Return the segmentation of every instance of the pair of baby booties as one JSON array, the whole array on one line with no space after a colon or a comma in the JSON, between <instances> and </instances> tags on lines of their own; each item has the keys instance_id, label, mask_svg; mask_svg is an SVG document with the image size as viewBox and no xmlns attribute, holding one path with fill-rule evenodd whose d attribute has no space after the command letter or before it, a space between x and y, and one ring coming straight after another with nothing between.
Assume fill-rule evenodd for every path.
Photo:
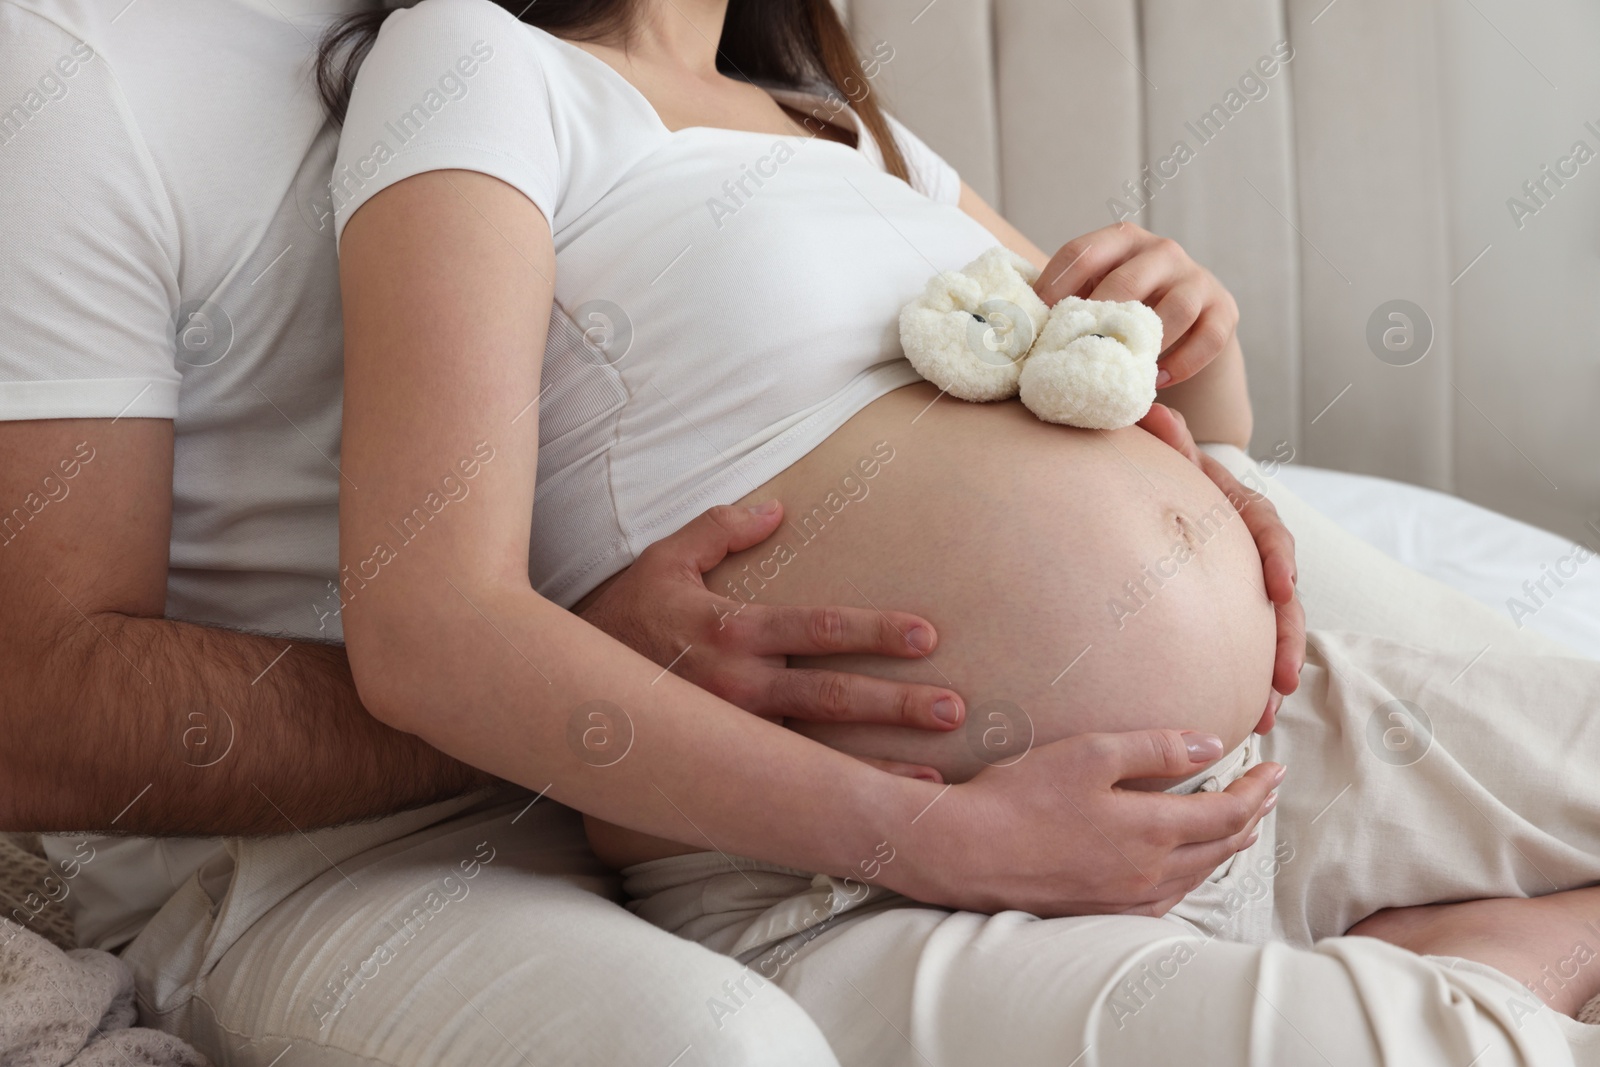
<instances>
[{"instance_id":1,"label":"pair of baby booties","mask_svg":"<svg viewBox=\"0 0 1600 1067\"><path fill-rule=\"evenodd\" d=\"M1032 290L1040 272L1026 259L998 245L959 271L945 271L931 279L920 297L903 307L898 324L904 353L919 374L951 395L969 401L984 402L1017 398L1042 421L1092 429L1116 429L1134 424L1148 412L1156 394L1157 360L1161 352L1162 323L1154 311L1142 303L1086 300L1071 295L1050 308Z\"/></svg>"}]
</instances>

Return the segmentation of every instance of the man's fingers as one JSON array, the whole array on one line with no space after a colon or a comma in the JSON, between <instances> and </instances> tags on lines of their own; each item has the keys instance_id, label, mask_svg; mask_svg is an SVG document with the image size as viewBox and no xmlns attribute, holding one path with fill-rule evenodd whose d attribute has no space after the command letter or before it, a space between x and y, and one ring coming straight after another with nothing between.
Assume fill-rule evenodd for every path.
<instances>
[{"instance_id":1,"label":"man's fingers","mask_svg":"<svg viewBox=\"0 0 1600 1067\"><path fill-rule=\"evenodd\" d=\"M940 687L892 681L868 676L810 668L779 668L770 671L761 708L746 708L761 714L817 722L874 723L945 732L959 726L965 714L960 696Z\"/></svg>"},{"instance_id":2,"label":"man's fingers","mask_svg":"<svg viewBox=\"0 0 1600 1067\"><path fill-rule=\"evenodd\" d=\"M911 658L926 655L937 646L937 635L930 623L917 616L899 612L882 612L869 608L747 605L741 613L738 625L740 641L751 653L759 655L815 656L839 654L864 654Z\"/></svg>"},{"instance_id":3,"label":"man's fingers","mask_svg":"<svg viewBox=\"0 0 1600 1067\"><path fill-rule=\"evenodd\" d=\"M641 559L693 568L696 574L703 574L732 553L744 550L762 542L776 530L783 513L781 504L775 500L751 507L727 505L714 507L699 515L683 528L651 545L641 555Z\"/></svg>"}]
</instances>

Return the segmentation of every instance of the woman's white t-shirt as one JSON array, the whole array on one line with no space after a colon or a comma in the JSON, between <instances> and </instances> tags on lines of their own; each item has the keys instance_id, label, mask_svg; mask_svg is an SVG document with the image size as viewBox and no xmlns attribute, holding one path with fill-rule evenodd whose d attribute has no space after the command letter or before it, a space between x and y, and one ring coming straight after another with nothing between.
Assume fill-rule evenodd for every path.
<instances>
[{"instance_id":1,"label":"woman's white t-shirt","mask_svg":"<svg viewBox=\"0 0 1600 1067\"><path fill-rule=\"evenodd\" d=\"M668 131L644 96L603 61L483 0L428 0L390 16L357 79L332 179L338 228L371 196L401 179L436 169L474 169L523 191L550 223L556 252L555 300L539 395L540 447L529 574L540 593L566 606L711 505L736 501L798 460L872 400L918 379L898 344L897 314L935 272L961 267L997 240L956 206L961 184L952 168L896 122L892 129L913 176L911 186L885 172L879 148L843 102L811 91L768 89L784 102L858 133L858 148L823 139L701 127Z\"/></svg>"}]
</instances>

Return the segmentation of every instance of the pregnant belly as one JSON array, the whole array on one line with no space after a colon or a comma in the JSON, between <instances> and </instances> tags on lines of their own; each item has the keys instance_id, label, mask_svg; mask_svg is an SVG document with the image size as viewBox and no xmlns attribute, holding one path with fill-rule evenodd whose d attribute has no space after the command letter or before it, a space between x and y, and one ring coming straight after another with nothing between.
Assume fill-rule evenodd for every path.
<instances>
[{"instance_id":1,"label":"pregnant belly","mask_svg":"<svg viewBox=\"0 0 1600 1067\"><path fill-rule=\"evenodd\" d=\"M863 410L805 458L746 499L782 499L788 520L771 541L726 560L706 576L711 590L754 603L855 605L913 612L931 620L940 632L940 647L923 661L846 657L792 661L952 687L968 701L969 727L947 735L893 727L790 724L827 744L857 754L933 765L951 780L963 780L1028 738L1040 743L1077 733L1161 726L1212 731L1231 748L1251 731L1269 696L1276 630L1253 540L1226 498L1193 464L1139 428L1103 433L1044 424L1016 402L977 406L937 395L932 386L914 386L891 393Z\"/></svg>"},{"instance_id":2,"label":"pregnant belly","mask_svg":"<svg viewBox=\"0 0 1600 1067\"><path fill-rule=\"evenodd\" d=\"M1143 430L1084 431L1042 423L1017 402L977 405L938 396L932 386L916 385L893 392L868 406L799 462L745 498L744 504L777 497L785 504L786 522L769 541L725 560L705 577L709 588L737 600L763 604L832 604L904 610L929 618L940 632L939 648L922 660L845 657L790 661L951 687L968 702L967 725L947 734L885 726L788 723L793 728L851 754L932 765L954 782L1019 755L1027 746L1085 732L1165 727L1212 731L1231 749L1249 734L1269 698L1276 626L1252 538L1222 493L1192 464Z\"/></svg>"}]
</instances>

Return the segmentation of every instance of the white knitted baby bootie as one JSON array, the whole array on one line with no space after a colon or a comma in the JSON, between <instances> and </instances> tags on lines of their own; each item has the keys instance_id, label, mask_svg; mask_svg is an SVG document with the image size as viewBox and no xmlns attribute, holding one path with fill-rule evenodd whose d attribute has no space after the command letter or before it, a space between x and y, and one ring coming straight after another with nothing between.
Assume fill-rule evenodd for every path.
<instances>
[{"instance_id":1,"label":"white knitted baby bootie","mask_svg":"<svg viewBox=\"0 0 1600 1067\"><path fill-rule=\"evenodd\" d=\"M1157 360L1161 351L1162 323L1154 311L1138 301L1120 302L1086 300L1069 296L1052 309L1050 318L1023 367L1019 382L1022 401L1041 420L1092 429L1116 429L1134 424L1148 412L1156 394Z\"/></svg>"},{"instance_id":2,"label":"white knitted baby bootie","mask_svg":"<svg viewBox=\"0 0 1600 1067\"><path fill-rule=\"evenodd\" d=\"M994 246L960 271L945 271L930 279L922 295L902 308L899 323L902 346L908 360L923 377L959 399L982 402L1008 399L1017 395L1023 362L1045 325L1050 310L1031 288L1039 273L1028 261L1002 246Z\"/></svg>"}]
</instances>

